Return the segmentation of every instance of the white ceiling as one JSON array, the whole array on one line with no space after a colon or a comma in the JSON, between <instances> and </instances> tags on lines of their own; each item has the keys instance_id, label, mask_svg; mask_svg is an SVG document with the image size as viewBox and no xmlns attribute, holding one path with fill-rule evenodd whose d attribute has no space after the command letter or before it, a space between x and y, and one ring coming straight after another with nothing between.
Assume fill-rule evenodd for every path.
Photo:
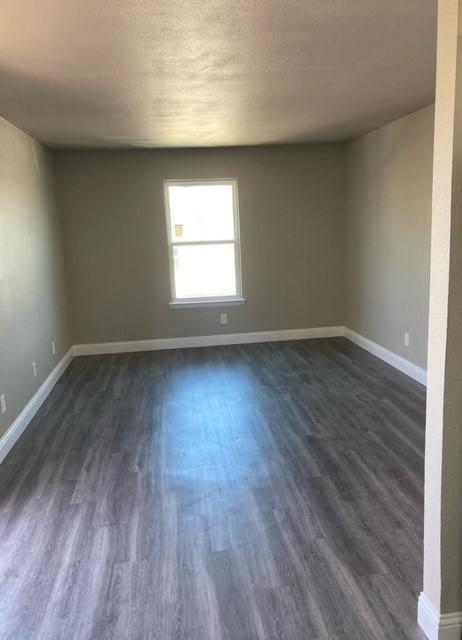
<instances>
[{"instance_id":1,"label":"white ceiling","mask_svg":"<svg viewBox=\"0 0 462 640\"><path fill-rule=\"evenodd\" d=\"M40 140L54 145L101 146L209 146L269 144L342 140L353 138L434 101L436 33L436 0L0 0L0 114Z\"/></svg>"}]
</instances>

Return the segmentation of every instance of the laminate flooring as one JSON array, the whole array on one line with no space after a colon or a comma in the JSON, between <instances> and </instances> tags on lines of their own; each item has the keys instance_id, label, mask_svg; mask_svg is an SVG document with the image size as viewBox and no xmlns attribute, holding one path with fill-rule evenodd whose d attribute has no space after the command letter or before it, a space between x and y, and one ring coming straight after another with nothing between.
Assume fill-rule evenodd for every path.
<instances>
[{"instance_id":1,"label":"laminate flooring","mask_svg":"<svg viewBox=\"0 0 462 640\"><path fill-rule=\"evenodd\" d=\"M416 625L417 596L421 589L425 388L343 338L75 358L0 470L0 640L414 640L423 638Z\"/></svg>"}]
</instances>

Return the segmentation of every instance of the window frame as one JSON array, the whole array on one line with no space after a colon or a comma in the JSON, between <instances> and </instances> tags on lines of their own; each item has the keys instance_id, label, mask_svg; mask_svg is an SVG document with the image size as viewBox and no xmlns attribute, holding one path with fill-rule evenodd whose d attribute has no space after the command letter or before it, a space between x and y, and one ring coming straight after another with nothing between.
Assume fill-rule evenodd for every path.
<instances>
[{"instance_id":1,"label":"window frame","mask_svg":"<svg viewBox=\"0 0 462 640\"><path fill-rule=\"evenodd\" d=\"M167 239L170 279L170 294L171 298L169 304L170 308L182 308L217 306L232 306L246 304L242 292L242 281L241 258L239 213L238 190L238 183L237 179L167 179L163 181ZM169 192L169 186L199 186L220 185L231 186L233 195L233 218L234 240L203 240L176 242L172 240L172 231ZM174 246L225 245L234 245L234 258L236 282L236 294L232 296L217 296L186 298L176 298L176 290L174 260Z\"/></svg>"}]
</instances>

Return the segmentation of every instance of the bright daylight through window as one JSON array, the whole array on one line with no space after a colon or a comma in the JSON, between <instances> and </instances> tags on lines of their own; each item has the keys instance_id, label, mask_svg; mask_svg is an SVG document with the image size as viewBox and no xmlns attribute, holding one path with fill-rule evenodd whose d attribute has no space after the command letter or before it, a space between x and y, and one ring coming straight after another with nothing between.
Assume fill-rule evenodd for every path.
<instances>
[{"instance_id":1,"label":"bright daylight through window","mask_svg":"<svg viewBox=\"0 0 462 640\"><path fill-rule=\"evenodd\" d=\"M165 181L165 193L172 294L172 303L210 303L217 302L230 303L242 301L241 294L240 259L237 195L237 182L232 180L218 181Z\"/></svg>"}]
</instances>

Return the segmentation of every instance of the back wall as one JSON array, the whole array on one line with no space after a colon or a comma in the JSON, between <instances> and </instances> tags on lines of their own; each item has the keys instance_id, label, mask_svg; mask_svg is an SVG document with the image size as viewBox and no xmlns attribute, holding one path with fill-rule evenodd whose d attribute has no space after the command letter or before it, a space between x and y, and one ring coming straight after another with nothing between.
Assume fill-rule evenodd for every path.
<instances>
[{"instance_id":1,"label":"back wall","mask_svg":"<svg viewBox=\"0 0 462 640\"><path fill-rule=\"evenodd\" d=\"M345 147L341 145L302 146L187 150L54 151L52 155L63 225L75 343L91 343L244 332L343 325L344 301L345 173ZM248 301L243 307L227 307L228 325L219 324L220 308L169 309L170 290L163 189L163 179L238 178L242 264L243 295Z\"/></svg>"}]
</instances>

